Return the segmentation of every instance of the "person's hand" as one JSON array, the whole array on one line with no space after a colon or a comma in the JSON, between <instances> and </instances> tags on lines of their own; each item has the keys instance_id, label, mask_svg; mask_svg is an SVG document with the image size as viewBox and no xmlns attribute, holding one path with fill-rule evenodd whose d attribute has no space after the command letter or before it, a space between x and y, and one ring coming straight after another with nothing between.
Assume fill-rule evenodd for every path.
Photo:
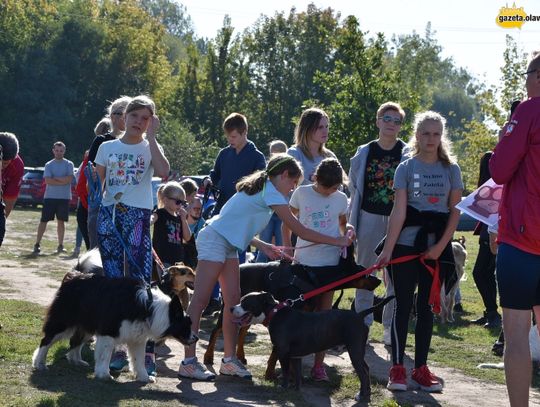
<instances>
[{"instance_id":1,"label":"person's hand","mask_svg":"<svg viewBox=\"0 0 540 407\"><path fill-rule=\"evenodd\" d=\"M353 226L349 224L348 223L345 229L345 236L350 236L350 237L354 242L356 239L356 235L354 226Z\"/></svg>"},{"instance_id":2,"label":"person's hand","mask_svg":"<svg viewBox=\"0 0 540 407\"><path fill-rule=\"evenodd\" d=\"M153 115L151 119L150 118L150 123L147 129L146 134L148 139L155 139L159 128L160 126L160 121L157 115Z\"/></svg>"},{"instance_id":3,"label":"person's hand","mask_svg":"<svg viewBox=\"0 0 540 407\"><path fill-rule=\"evenodd\" d=\"M188 214L186 209L182 206L180 206L180 208L178 210L178 214L181 218L186 219L187 219Z\"/></svg>"},{"instance_id":4,"label":"person's hand","mask_svg":"<svg viewBox=\"0 0 540 407\"><path fill-rule=\"evenodd\" d=\"M204 178L203 183L203 187L206 188L209 186L212 186L212 182L210 178L208 177L206 178Z\"/></svg>"},{"instance_id":5,"label":"person's hand","mask_svg":"<svg viewBox=\"0 0 540 407\"><path fill-rule=\"evenodd\" d=\"M269 243L266 243L259 248L266 255L268 259L273 260L277 260L282 258L282 254L280 250L274 245Z\"/></svg>"},{"instance_id":6,"label":"person's hand","mask_svg":"<svg viewBox=\"0 0 540 407\"><path fill-rule=\"evenodd\" d=\"M490 250L494 256L495 255L496 255L498 250L497 239L497 233L490 232L489 235L489 244Z\"/></svg>"},{"instance_id":7,"label":"person's hand","mask_svg":"<svg viewBox=\"0 0 540 407\"><path fill-rule=\"evenodd\" d=\"M158 217L158 216L154 211L151 215L150 220L150 224L152 225L157 221Z\"/></svg>"},{"instance_id":8,"label":"person's hand","mask_svg":"<svg viewBox=\"0 0 540 407\"><path fill-rule=\"evenodd\" d=\"M378 257L375 264L376 265L381 269L382 269L387 266L391 259L392 253L388 250L383 249L383 250Z\"/></svg>"},{"instance_id":9,"label":"person's hand","mask_svg":"<svg viewBox=\"0 0 540 407\"><path fill-rule=\"evenodd\" d=\"M353 238L350 236L342 236L338 238L337 237L338 241L336 246L341 247L346 247L350 246L353 242Z\"/></svg>"},{"instance_id":10,"label":"person's hand","mask_svg":"<svg viewBox=\"0 0 540 407\"><path fill-rule=\"evenodd\" d=\"M423 254L425 259L436 260L440 257L441 254L444 249L444 247L441 248L440 245L436 244L430 247L429 247L427 251Z\"/></svg>"}]
</instances>

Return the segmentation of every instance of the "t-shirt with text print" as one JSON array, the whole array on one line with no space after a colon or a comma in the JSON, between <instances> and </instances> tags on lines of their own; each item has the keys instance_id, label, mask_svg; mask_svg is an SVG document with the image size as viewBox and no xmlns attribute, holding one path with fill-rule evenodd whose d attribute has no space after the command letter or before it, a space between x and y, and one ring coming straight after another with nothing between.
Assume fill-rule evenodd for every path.
<instances>
[{"instance_id":1,"label":"t-shirt with text print","mask_svg":"<svg viewBox=\"0 0 540 407\"><path fill-rule=\"evenodd\" d=\"M337 191L328 196L325 196L315 191L312 185L304 185L297 188L293 193L289 205L299 211L298 217L300 222L307 228L328 236L337 237L341 236L339 225L339 219L341 215L345 215L347 210L347 197L342 191ZM301 264L309 266L333 266L339 264L340 248L336 246L323 244L314 244L299 237L296 244L297 248L306 247L295 251L295 259Z\"/></svg>"},{"instance_id":2,"label":"t-shirt with text print","mask_svg":"<svg viewBox=\"0 0 540 407\"><path fill-rule=\"evenodd\" d=\"M151 161L151 154L148 141L144 138L140 143L134 144L126 144L119 139L102 143L98 150L95 161L96 164L106 167L105 186L102 203L103 206L108 206L117 202L121 202L129 206L146 209L153 209L153 202L151 181L154 171Z\"/></svg>"},{"instance_id":3,"label":"t-shirt with text print","mask_svg":"<svg viewBox=\"0 0 540 407\"><path fill-rule=\"evenodd\" d=\"M407 204L420 211L429 211L449 213L449 198L451 190L463 190L463 183L460 169L457 164L446 165L439 161L432 163L426 163L421 161L417 158L413 157L401 163L396 170L394 181L394 190L407 189ZM411 226L403 229L397 242L399 244L410 246L414 246L414 241L419 228L418 226ZM434 243L433 236L430 236L430 244Z\"/></svg>"}]
</instances>

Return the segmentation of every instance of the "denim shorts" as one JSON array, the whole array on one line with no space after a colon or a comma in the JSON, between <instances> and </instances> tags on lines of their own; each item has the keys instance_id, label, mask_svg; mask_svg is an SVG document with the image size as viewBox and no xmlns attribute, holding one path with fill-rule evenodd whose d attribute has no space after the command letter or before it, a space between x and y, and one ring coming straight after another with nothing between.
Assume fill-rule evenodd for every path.
<instances>
[{"instance_id":1,"label":"denim shorts","mask_svg":"<svg viewBox=\"0 0 540 407\"><path fill-rule=\"evenodd\" d=\"M206 225L199 233L196 240L196 246L198 254L197 259L215 262L224 263L226 259L234 258L238 258L238 253L236 248L232 245L221 235L210 226L212 225Z\"/></svg>"},{"instance_id":2,"label":"denim shorts","mask_svg":"<svg viewBox=\"0 0 540 407\"><path fill-rule=\"evenodd\" d=\"M536 305L540 305L540 256L523 251L509 244L503 243L499 245L496 262L496 272L501 306L505 308L521 310L529 310Z\"/></svg>"}]
</instances>

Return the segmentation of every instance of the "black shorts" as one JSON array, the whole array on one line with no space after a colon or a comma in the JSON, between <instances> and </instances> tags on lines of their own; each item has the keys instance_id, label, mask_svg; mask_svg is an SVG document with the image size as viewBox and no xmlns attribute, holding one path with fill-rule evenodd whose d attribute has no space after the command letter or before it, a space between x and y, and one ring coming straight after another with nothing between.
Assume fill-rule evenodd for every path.
<instances>
[{"instance_id":1,"label":"black shorts","mask_svg":"<svg viewBox=\"0 0 540 407\"><path fill-rule=\"evenodd\" d=\"M57 220L68 221L69 207L69 200L65 199L46 198L44 200L41 218L41 222L46 222L54 220L55 216Z\"/></svg>"}]
</instances>

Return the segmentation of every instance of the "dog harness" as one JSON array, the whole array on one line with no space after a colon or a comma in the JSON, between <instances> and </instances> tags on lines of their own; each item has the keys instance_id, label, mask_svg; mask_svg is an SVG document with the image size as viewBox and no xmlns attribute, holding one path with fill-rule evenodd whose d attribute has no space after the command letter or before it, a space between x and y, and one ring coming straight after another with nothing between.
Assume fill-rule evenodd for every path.
<instances>
[{"instance_id":1,"label":"dog harness","mask_svg":"<svg viewBox=\"0 0 540 407\"><path fill-rule=\"evenodd\" d=\"M265 318L262 323L265 327L268 327L272 318L282 309L290 306L290 302L288 301L282 301L277 304L269 310L270 311L265 312Z\"/></svg>"}]
</instances>

